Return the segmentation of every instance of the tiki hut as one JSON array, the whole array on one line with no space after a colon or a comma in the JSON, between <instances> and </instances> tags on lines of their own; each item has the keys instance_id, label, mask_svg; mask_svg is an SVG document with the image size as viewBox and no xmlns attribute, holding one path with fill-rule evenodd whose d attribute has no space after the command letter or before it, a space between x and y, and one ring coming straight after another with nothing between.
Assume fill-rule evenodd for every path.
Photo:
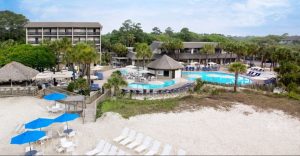
<instances>
[{"instance_id":1,"label":"tiki hut","mask_svg":"<svg viewBox=\"0 0 300 156\"><path fill-rule=\"evenodd\" d=\"M0 83L5 82L17 82L28 81L32 79L34 77L39 73L37 70L33 69L22 64L17 62L12 62L8 64L7 64L3 67L0 70Z\"/></svg>"},{"instance_id":2,"label":"tiki hut","mask_svg":"<svg viewBox=\"0 0 300 156\"><path fill-rule=\"evenodd\" d=\"M154 74L157 78L162 79L169 79L180 78L181 76L181 69L184 68L181 64L170 57L166 55L163 55L162 57L148 64L147 67L150 72L150 73Z\"/></svg>"}]
</instances>

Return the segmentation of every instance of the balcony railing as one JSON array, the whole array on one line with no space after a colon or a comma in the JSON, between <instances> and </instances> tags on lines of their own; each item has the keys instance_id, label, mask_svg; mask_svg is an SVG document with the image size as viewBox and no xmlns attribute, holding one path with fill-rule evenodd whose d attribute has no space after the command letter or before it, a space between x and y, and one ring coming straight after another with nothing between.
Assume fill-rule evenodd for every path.
<instances>
[{"instance_id":1,"label":"balcony railing","mask_svg":"<svg viewBox=\"0 0 300 156\"><path fill-rule=\"evenodd\" d=\"M72 35L72 32L59 32L59 35Z\"/></svg>"},{"instance_id":2,"label":"balcony railing","mask_svg":"<svg viewBox=\"0 0 300 156\"><path fill-rule=\"evenodd\" d=\"M88 32L88 35L100 35L100 32Z\"/></svg>"},{"instance_id":3,"label":"balcony railing","mask_svg":"<svg viewBox=\"0 0 300 156\"><path fill-rule=\"evenodd\" d=\"M86 32L73 32L74 35L86 35Z\"/></svg>"},{"instance_id":4,"label":"balcony railing","mask_svg":"<svg viewBox=\"0 0 300 156\"><path fill-rule=\"evenodd\" d=\"M44 32L44 35L57 35L57 32Z\"/></svg>"},{"instance_id":5,"label":"balcony railing","mask_svg":"<svg viewBox=\"0 0 300 156\"><path fill-rule=\"evenodd\" d=\"M28 41L29 44L39 44L41 42L37 41Z\"/></svg>"},{"instance_id":6,"label":"balcony railing","mask_svg":"<svg viewBox=\"0 0 300 156\"><path fill-rule=\"evenodd\" d=\"M28 35L42 35L42 32L28 32Z\"/></svg>"}]
</instances>

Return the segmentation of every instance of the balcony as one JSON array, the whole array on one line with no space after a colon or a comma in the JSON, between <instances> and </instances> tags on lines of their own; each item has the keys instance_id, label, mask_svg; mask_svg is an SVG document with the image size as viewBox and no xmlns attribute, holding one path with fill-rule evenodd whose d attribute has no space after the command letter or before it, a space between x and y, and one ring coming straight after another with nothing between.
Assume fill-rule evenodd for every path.
<instances>
[{"instance_id":1,"label":"balcony","mask_svg":"<svg viewBox=\"0 0 300 156\"><path fill-rule=\"evenodd\" d=\"M72 32L59 32L59 35L72 35Z\"/></svg>"},{"instance_id":2,"label":"balcony","mask_svg":"<svg viewBox=\"0 0 300 156\"><path fill-rule=\"evenodd\" d=\"M57 32L44 32L44 35L57 35Z\"/></svg>"},{"instance_id":3,"label":"balcony","mask_svg":"<svg viewBox=\"0 0 300 156\"><path fill-rule=\"evenodd\" d=\"M100 32L88 32L88 35L100 35Z\"/></svg>"},{"instance_id":4,"label":"balcony","mask_svg":"<svg viewBox=\"0 0 300 156\"><path fill-rule=\"evenodd\" d=\"M41 42L37 41L28 41L29 44L39 44Z\"/></svg>"},{"instance_id":5,"label":"balcony","mask_svg":"<svg viewBox=\"0 0 300 156\"><path fill-rule=\"evenodd\" d=\"M73 32L73 35L86 35L86 32Z\"/></svg>"},{"instance_id":6,"label":"balcony","mask_svg":"<svg viewBox=\"0 0 300 156\"><path fill-rule=\"evenodd\" d=\"M28 32L28 35L42 35L42 32Z\"/></svg>"}]
</instances>

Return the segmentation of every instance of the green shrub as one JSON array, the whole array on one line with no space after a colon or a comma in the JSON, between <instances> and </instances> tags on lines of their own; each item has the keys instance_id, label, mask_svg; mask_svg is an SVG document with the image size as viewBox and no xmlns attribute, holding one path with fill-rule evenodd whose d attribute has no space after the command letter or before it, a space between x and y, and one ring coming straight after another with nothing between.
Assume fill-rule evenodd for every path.
<instances>
[{"instance_id":1,"label":"green shrub","mask_svg":"<svg viewBox=\"0 0 300 156\"><path fill-rule=\"evenodd\" d=\"M75 83L74 82L70 82L67 87L67 90L71 92L74 92L75 87Z\"/></svg>"}]
</instances>

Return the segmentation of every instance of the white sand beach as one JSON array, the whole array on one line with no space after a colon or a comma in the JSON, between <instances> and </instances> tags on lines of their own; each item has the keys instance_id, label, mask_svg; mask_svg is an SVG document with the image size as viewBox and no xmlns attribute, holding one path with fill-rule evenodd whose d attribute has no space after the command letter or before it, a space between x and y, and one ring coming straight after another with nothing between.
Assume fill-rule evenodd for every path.
<instances>
[{"instance_id":1,"label":"white sand beach","mask_svg":"<svg viewBox=\"0 0 300 156\"><path fill-rule=\"evenodd\" d=\"M204 108L194 112L166 113L142 115L126 119L121 118L118 114L112 113L108 113L99 119L94 123L88 123L82 124L82 120L78 119L69 123L70 127L76 130L78 133L73 140L78 146L73 154L82 154L94 148L97 143L100 139L105 139L131 154L136 154L122 146L112 142L113 138L119 135L124 127L128 127L158 140L164 144L168 143L173 146L173 154L180 148L186 150L188 154L248 154L291 155L300 154L300 123L299 119L293 118L279 111L265 112L256 112L253 108L238 103L235 107L228 111L224 110L216 110L212 108ZM16 98L0 98L0 130L0 150L1 154L24 154L24 147L28 145L10 145L10 138L16 134L15 127L20 123L24 123L40 117L48 117L53 118L61 114L49 114L46 109L47 101L31 97L20 97ZM58 139L48 142L42 146L45 154L57 154L53 149ZM64 124L53 124L44 130L57 129Z\"/></svg>"}]
</instances>

